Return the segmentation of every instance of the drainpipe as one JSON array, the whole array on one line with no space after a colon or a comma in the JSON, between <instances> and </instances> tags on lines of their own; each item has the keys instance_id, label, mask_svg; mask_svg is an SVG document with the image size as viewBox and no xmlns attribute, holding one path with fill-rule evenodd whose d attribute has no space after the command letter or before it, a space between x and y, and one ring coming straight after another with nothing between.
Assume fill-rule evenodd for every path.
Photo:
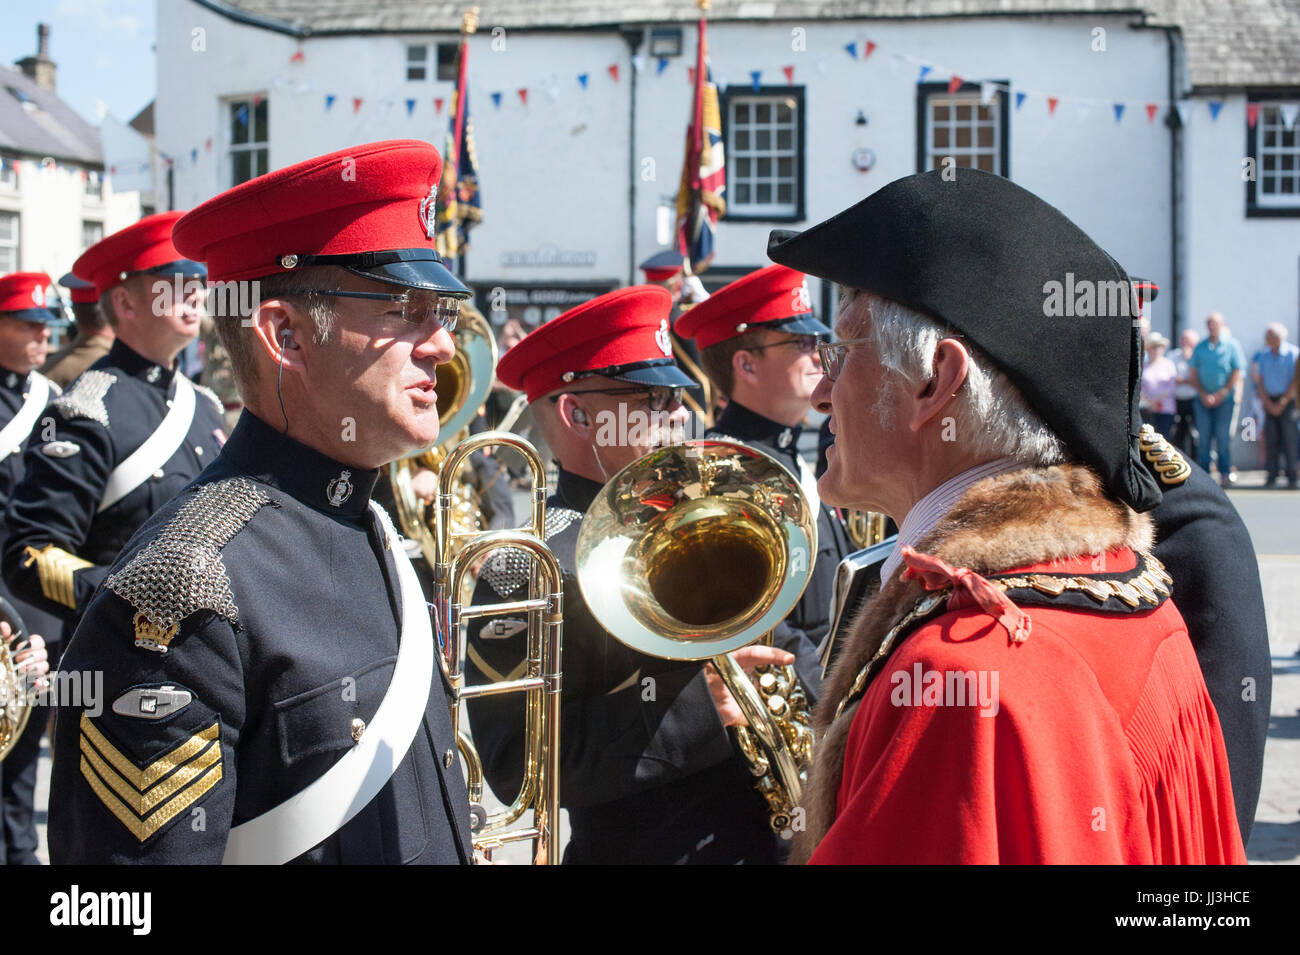
<instances>
[{"instance_id":1,"label":"drainpipe","mask_svg":"<svg viewBox=\"0 0 1300 955\"><path fill-rule=\"evenodd\" d=\"M622 27L621 33L629 48L629 63L628 67L630 98L630 113L628 143L628 236L627 253L628 257L627 280L628 285L635 284L636 255L635 250L637 161L636 139L638 71L632 61L645 38L645 30L641 27Z\"/></svg>"},{"instance_id":2,"label":"drainpipe","mask_svg":"<svg viewBox=\"0 0 1300 955\"><path fill-rule=\"evenodd\" d=\"M1183 52L1178 27L1164 27L1167 44L1168 72L1168 96L1171 106L1165 120L1170 132L1170 213L1171 339L1172 347L1176 347L1183 322L1184 188L1183 127L1176 106L1178 101Z\"/></svg>"}]
</instances>

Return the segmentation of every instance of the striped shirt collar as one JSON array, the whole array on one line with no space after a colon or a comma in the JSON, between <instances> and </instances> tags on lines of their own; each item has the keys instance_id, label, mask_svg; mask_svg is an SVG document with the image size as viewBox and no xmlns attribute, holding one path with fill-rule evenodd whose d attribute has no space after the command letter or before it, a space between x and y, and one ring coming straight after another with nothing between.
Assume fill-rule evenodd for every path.
<instances>
[{"instance_id":1,"label":"striped shirt collar","mask_svg":"<svg viewBox=\"0 0 1300 955\"><path fill-rule=\"evenodd\" d=\"M1009 457L1002 457L973 467L951 478L928 493L909 510L900 527L896 546L881 566L881 586L887 583L902 562L901 548L905 545L915 547L973 485L985 479L1024 468L1025 463Z\"/></svg>"}]
</instances>

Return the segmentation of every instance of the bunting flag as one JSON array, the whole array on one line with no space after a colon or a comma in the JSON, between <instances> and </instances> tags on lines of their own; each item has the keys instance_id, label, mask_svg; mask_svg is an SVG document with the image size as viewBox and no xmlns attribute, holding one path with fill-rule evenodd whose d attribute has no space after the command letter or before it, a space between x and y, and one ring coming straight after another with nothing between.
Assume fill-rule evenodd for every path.
<instances>
[{"instance_id":1,"label":"bunting flag","mask_svg":"<svg viewBox=\"0 0 1300 955\"><path fill-rule=\"evenodd\" d=\"M1056 109L1059 103L1059 98L1055 97L1048 97L1047 100L1048 111L1050 116L1054 115Z\"/></svg>"},{"instance_id":2,"label":"bunting flag","mask_svg":"<svg viewBox=\"0 0 1300 955\"><path fill-rule=\"evenodd\" d=\"M528 96L528 92L527 88L519 88L517 92L522 104L526 106L528 101L527 96Z\"/></svg>"},{"instance_id":3,"label":"bunting flag","mask_svg":"<svg viewBox=\"0 0 1300 955\"><path fill-rule=\"evenodd\" d=\"M362 105L363 101L363 97L353 97L352 100L353 110L354 114L358 113Z\"/></svg>"},{"instance_id":4,"label":"bunting flag","mask_svg":"<svg viewBox=\"0 0 1300 955\"><path fill-rule=\"evenodd\" d=\"M1149 123L1154 122L1159 107L1157 103L1145 103L1145 110L1147 114Z\"/></svg>"},{"instance_id":5,"label":"bunting flag","mask_svg":"<svg viewBox=\"0 0 1300 955\"><path fill-rule=\"evenodd\" d=\"M405 103L408 117L412 115L417 101L413 98L406 98Z\"/></svg>"},{"instance_id":6,"label":"bunting flag","mask_svg":"<svg viewBox=\"0 0 1300 955\"><path fill-rule=\"evenodd\" d=\"M576 76L579 82L583 89L586 89L588 84L589 74L583 73Z\"/></svg>"},{"instance_id":7,"label":"bunting flag","mask_svg":"<svg viewBox=\"0 0 1300 955\"><path fill-rule=\"evenodd\" d=\"M1292 103L1283 104L1278 107L1284 125L1287 130L1295 129L1297 118L1300 117L1300 104Z\"/></svg>"},{"instance_id":8,"label":"bunting flag","mask_svg":"<svg viewBox=\"0 0 1300 955\"><path fill-rule=\"evenodd\" d=\"M856 59L857 55L856 42L850 42L843 47L848 52L850 56Z\"/></svg>"},{"instance_id":9,"label":"bunting flag","mask_svg":"<svg viewBox=\"0 0 1300 955\"><path fill-rule=\"evenodd\" d=\"M927 65L921 65L919 69L918 82L924 82L927 76L931 71L931 66Z\"/></svg>"},{"instance_id":10,"label":"bunting flag","mask_svg":"<svg viewBox=\"0 0 1300 955\"><path fill-rule=\"evenodd\" d=\"M657 58L656 75L662 75L662 74L669 64L669 60L663 57Z\"/></svg>"},{"instance_id":11,"label":"bunting flag","mask_svg":"<svg viewBox=\"0 0 1300 955\"><path fill-rule=\"evenodd\" d=\"M877 47L876 43L872 41L866 41L863 56L864 60L872 54Z\"/></svg>"},{"instance_id":12,"label":"bunting flag","mask_svg":"<svg viewBox=\"0 0 1300 955\"><path fill-rule=\"evenodd\" d=\"M498 90L489 94L496 109L500 109L501 99L501 94Z\"/></svg>"},{"instance_id":13,"label":"bunting flag","mask_svg":"<svg viewBox=\"0 0 1300 955\"><path fill-rule=\"evenodd\" d=\"M1257 103L1248 103L1246 109L1247 120L1249 128L1254 129L1257 123L1261 104Z\"/></svg>"},{"instance_id":14,"label":"bunting flag","mask_svg":"<svg viewBox=\"0 0 1300 955\"><path fill-rule=\"evenodd\" d=\"M980 83L980 100L983 105L989 105L993 100L997 94L998 89L997 84L985 81Z\"/></svg>"},{"instance_id":15,"label":"bunting flag","mask_svg":"<svg viewBox=\"0 0 1300 955\"><path fill-rule=\"evenodd\" d=\"M953 94L957 92L963 84L963 79L959 76L954 74L950 79L948 86L948 90L949 94Z\"/></svg>"},{"instance_id":16,"label":"bunting flag","mask_svg":"<svg viewBox=\"0 0 1300 955\"><path fill-rule=\"evenodd\" d=\"M1015 95L1015 107L1018 111L1022 105L1027 95L1025 92L1017 92Z\"/></svg>"},{"instance_id":17,"label":"bunting flag","mask_svg":"<svg viewBox=\"0 0 1300 955\"><path fill-rule=\"evenodd\" d=\"M619 68L618 64L611 64L607 69L611 76L615 82L619 82Z\"/></svg>"},{"instance_id":18,"label":"bunting flag","mask_svg":"<svg viewBox=\"0 0 1300 955\"><path fill-rule=\"evenodd\" d=\"M213 139L209 136L205 141L205 150L209 152L211 151L213 143Z\"/></svg>"},{"instance_id":19,"label":"bunting flag","mask_svg":"<svg viewBox=\"0 0 1300 955\"><path fill-rule=\"evenodd\" d=\"M792 65L782 67L782 71L786 78L788 85L792 85L794 81L794 66Z\"/></svg>"},{"instance_id":20,"label":"bunting flag","mask_svg":"<svg viewBox=\"0 0 1300 955\"><path fill-rule=\"evenodd\" d=\"M1210 100L1208 104L1212 120L1217 121L1219 113L1223 105L1223 101Z\"/></svg>"},{"instance_id":21,"label":"bunting flag","mask_svg":"<svg viewBox=\"0 0 1300 955\"><path fill-rule=\"evenodd\" d=\"M755 70L750 72L752 89L757 92L761 89L761 70Z\"/></svg>"},{"instance_id":22,"label":"bunting flag","mask_svg":"<svg viewBox=\"0 0 1300 955\"><path fill-rule=\"evenodd\" d=\"M1190 118L1190 104L1186 101L1181 101L1175 104L1175 108L1179 117L1181 126L1187 126Z\"/></svg>"},{"instance_id":23,"label":"bunting flag","mask_svg":"<svg viewBox=\"0 0 1300 955\"><path fill-rule=\"evenodd\" d=\"M444 163L441 182L439 186L436 219L436 250L443 258L448 269L463 275L462 257L469 248L468 235L473 226L482 221L481 197L477 173L478 161L468 98L467 70L468 66L468 44L462 36L457 55L457 87L452 96L447 140L443 152ZM495 92L490 95L499 109L501 93ZM520 90L522 99L526 91Z\"/></svg>"},{"instance_id":24,"label":"bunting flag","mask_svg":"<svg viewBox=\"0 0 1300 955\"><path fill-rule=\"evenodd\" d=\"M433 100L435 107L436 115L441 115L444 103L444 98L438 97Z\"/></svg>"},{"instance_id":25,"label":"bunting flag","mask_svg":"<svg viewBox=\"0 0 1300 955\"><path fill-rule=\"evenodd\" d=\"M718 218L725 212L726 172L717 86L713 82L708 59L706 19L698 20L698 42L691 122L687 132L685 157L677 200L677 246L689 264L691 273L698 274L707 268L714 254L715 229Z\"/></svg>"},{"instance_id":26,"label":"bunting flag","mask_svg":"<svg viewBox=\"0 0 1300 955\"><path fill-rule=\"evenodd\" d=\"M289 58L289 62L294 63L304 62L305 56L302 50L298 50Z\"/></svg>"},{"instance_id":27,"label":"bunting flag","mask_svg":"<svg viewBox=\"0 0 1300 955\"><path fill-rule=\"evenodd\" d=\"M1113 103L1113 109L1116 123L1121 122L1123 113L1126 105L1122 103Z\"/></svg>"}]
</instances>

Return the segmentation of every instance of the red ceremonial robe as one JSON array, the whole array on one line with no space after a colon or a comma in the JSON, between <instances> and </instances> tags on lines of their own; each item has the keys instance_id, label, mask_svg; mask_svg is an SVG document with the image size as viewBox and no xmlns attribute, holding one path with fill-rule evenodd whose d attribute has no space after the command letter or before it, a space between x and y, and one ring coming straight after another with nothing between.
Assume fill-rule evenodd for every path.
<instances>
[{"instance_id":1,"label":"red ceremonial robe","mask_svg":"<svg viewBox=\"0 0 1300 955\"><path fill-rule=\"evenodd\" d=\"M897 573L854 626L817 712L821 743L805 800L809 826L796 843L795 858L816 863L1243 863L1246 858L1236 823L1222 734L1180 614L1162 593L1161 573L1141 551L1150 546L1150 521L1105 496L1094 474L1081 467L1022 470L986 480L970 489L916 549L986 576L1014 574L1006 592L1031 620L1028 640L1013 643L1006 628L957 589L957 597L918 626L900 630L856 703L853 682L889 632L927 594L920 583ZM1055 597L1023 583L1031 573L1050 591L1056 581L1074 581ZM1138 585L1121 595L1108 581Z\"/></svg>"}]
</instances>

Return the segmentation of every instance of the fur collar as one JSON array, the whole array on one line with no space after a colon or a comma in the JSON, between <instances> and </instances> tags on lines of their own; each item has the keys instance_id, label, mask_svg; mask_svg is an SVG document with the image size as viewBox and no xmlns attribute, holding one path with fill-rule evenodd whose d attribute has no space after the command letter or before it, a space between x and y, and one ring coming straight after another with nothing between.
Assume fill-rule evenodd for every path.
<instances>
[{"instance_id":1,"label":"fur collar","mask_svg":"<svg viewBox=\"0 0 1300 955\"><path fill-rule=\"evenodd\" d=\"M972 486L918 544L917 551L938 556L954 567L967 567L982 575L1124 548L1147 551L1153 543L1152 519L1107 496L1099 477L1084 466L1064 465L1046 468L1028 468L989 478ZM791 856L792 862L804 863L833 823L847 740L858 702L846 708L840 719L830 724L840 700L847 695L858 672L876 652L886 634L926 592L917 581L903 581L901 568L849 627L847 639L813 714L818 746L802 801L806 814L806 828L797 834Z\"/></svg>"}]
</instances>

